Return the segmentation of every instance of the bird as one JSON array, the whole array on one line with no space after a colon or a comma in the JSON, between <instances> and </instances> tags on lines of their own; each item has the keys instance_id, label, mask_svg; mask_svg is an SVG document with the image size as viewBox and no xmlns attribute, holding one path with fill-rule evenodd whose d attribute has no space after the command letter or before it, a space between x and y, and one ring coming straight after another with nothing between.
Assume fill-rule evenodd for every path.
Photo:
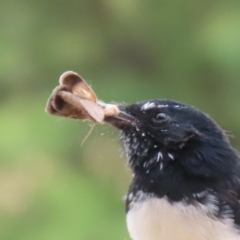
<instances>
[{"instance_id":1,"label":"bird","mask_svg":"<svg viewBox=\"0 0 240 240\"><path fill-rule=\"evenodd\" d=\"M120 130L120 137L127 160L132 173L132 177L129 189L126 195L126 221L131 240L240 240L240 158L237 150L232 147L227 133L210 116L194 107L175 101L164 99L156 99L130 104L118 105L121 112L118 116L105 117L105 121Z\"/></svg>"}]
</instances>

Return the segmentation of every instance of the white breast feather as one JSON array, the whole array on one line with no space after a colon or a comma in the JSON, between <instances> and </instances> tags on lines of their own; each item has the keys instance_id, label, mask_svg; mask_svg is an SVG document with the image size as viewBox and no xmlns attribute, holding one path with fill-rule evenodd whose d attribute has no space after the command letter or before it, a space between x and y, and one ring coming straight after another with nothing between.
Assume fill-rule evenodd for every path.
<instances>
[{"instance_id":1,"label":"white breast feather","mask_svg":"<svg viewBox=\"0 0 240 240\"><path fill-rule=\"evenodd\" d=\"M205 206L204 208L200 203L198 207L191 205L187 205L187 206L180 202L172 204L168 202L166 198L152 198L146 198L142 201L133 203L127 215L127 224L130 235L133 240L240 240L240 235L234 227L233 225L233 221L228 219L222 221L215 220L207 215Z\"/></svg>"}]
</instances>

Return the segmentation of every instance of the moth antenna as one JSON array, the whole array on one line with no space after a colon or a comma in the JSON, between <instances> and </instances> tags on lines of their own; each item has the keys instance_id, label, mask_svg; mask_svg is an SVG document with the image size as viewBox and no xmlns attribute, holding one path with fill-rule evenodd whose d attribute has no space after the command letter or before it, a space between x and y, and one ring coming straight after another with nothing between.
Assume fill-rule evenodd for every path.
<instances>
[{"instance_id":1,"label":"moth antenna","mask_svg":"<svg viewBox=\"0 0 240 240\"><path fill-rule=\"evenodd\" d=\"M87 134L84 138L81 143L81 148L85 142L91 134L93 130L96 125L94 122L91 126L91 127Z\"/></svg>"}]
</instances>

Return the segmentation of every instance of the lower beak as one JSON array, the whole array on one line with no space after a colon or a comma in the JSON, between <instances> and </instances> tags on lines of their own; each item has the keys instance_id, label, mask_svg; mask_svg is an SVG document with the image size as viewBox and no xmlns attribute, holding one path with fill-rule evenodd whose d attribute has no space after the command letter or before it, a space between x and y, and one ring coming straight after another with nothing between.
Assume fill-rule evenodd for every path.
<instances>
[{"instance_id":1,"label":"lower beak","mask_svg":"<svg viewBox=\"0 0 240 240\"><path fill-rule=\"evenodd\" d=\"M123 111L120 111L118 115L114 116L106 116L104 119L105 122L109 123L115 127L119 129L123 129L135 127L139 125L139 124L138 120L134 117L130 115Z\"/></svg>"}]
</instances>

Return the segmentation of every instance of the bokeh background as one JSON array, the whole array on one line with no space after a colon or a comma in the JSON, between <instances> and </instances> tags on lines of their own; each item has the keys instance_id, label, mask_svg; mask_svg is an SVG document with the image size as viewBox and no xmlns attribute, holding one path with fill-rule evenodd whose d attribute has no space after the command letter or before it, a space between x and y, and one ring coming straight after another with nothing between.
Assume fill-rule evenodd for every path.
<instances>
[{"instance_id":1,"label":"bokeh background","mask_svg":"<svg viewBox=\"0 0 240 240\"><path fill-rule=\"evenodd\" d=\"M57 85L60 74L67 70L74 70L83 76L93 87L100 99L110 102L133 102L145 99L158 98L170 98L193 105L207 112L235 137L231 139L234 146L240 149L240 11L240 1L232 1L148 0L107 0L65 1L47 0L39 1L17 0L1 0L0 5L0 166L0 240L130 240L126 229L123 197L130 179L130 172L127 167L118 140L118 134L111 126L101 125L96 127L91 135L81 148L81 143L89 129L89 124L75 120L63 119L45 114L44 110L46 102L53 88Z\"/></svg>"}]
</instances>

